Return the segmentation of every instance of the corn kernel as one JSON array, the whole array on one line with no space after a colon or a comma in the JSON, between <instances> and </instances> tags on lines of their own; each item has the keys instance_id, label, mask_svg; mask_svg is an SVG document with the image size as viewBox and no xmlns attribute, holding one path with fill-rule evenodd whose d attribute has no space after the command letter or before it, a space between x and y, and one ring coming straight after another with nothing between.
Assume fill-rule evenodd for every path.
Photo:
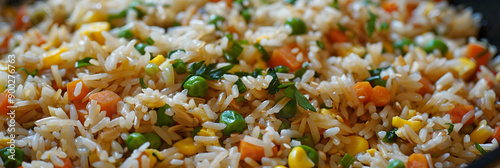
<instances>
[{"instance_id":1,"label":"corn kernel","mask_svg":"<svg viewBox=\"0 0 500 168\"><path fill-rule=\"evenodd\" d=\"M273 167L275 168L288 168L286 166L282 165L278 165L278 166Z\"/></svg>"},{"instance_id":2,"label":"corn kernel","mask_svg":"<svg viewBox=\"0 0 500 168\"><path fill-rule=\"evenodd\" d=\"M365 151L368 153L373 157L376 151L376 149L369 149Z\"/></svg>"},{"instance_id":3,"label":"corn kernel","mask_svg":"<svg viewBox=\"0 0 500 168\"><path fill-rule=\"evenodd\" d=\"M160 55L162 54L158 55L151 60L150 61L149 63L154 63L158 65L158 66L162 64L164 61L165 63L166 58L162 55Z\"/></svg>"},{"instance_id":4,"label":"corn kernel","mask_svg":"<svg viewBox=\"0 0 500 168\"><path fill-rule=\"evenodd\" d=\"M175 71L171 63L167 61L166 61L159 65L159 66L162 75L160 76L163 78L164 82L167 87L173 85L174 85L175 81Z\"/></svg>"},{"instance_id":5,"label":"corn kernel","mask_svg":"<svg viewBox=\"0 0 500 168\"><path fill-rule=\"evenodd\" d=\"M93 11L87 11L75 26L75 29L80 29L83 24L87 23L103 21L106 21L106 16L105 16L99 12Z\"/></svg>"},{"instance_id":6,"label":"corn kernel","mask_svg":"<svg viewBox=\"0 0 500 168\"><path fill-rule=\"evenodd\" d=\"M354 135L346 137L348 138L352 141L351 142L350 144L346 144L343 149L345 152L352 156L356 156L355 155L364 151L368 150L369 147L368 142L366 139L360 136Z\"/></svg>"},{"instance_id":7,"label":"corn kernel","mask_svg":"<svg viewBox=\"0 0 500 168\"><path fill-rule=\"evenodd\" d=\"M458 60L460 63L460 65L453 67L453 68L458 75L463 79L467 79L473 75L476 69L476 65L471 59L464 57L460 57L462 58L458 58Z\"/></svg>"},{"instance_id":8,"label":"corn kernel","mask_svg":"<svg viewBox=\"0 0 500 168\"><path fill-rule=\"evenodd\" d=\"M179 152L187 156L191 156L196 154L198 149L200 148L200 145L196 144L192 138L190 137L187 138L182 140L175 143L173 146L179 149Z\"/></svg>"},{"instance_id":9,"label":"corn kernel","mask_svg":"<svg viewBox=\"0 0 500 168\"><path fill-rule=\"evenodd\" d=\"M146 105L150 108L158 108L163 106L166 104L162 101L158 101L153 103L149 103Z\"/></svg>"},{"instance_id":10,"label":"corn kernel","mask_svg":"<svg viewBox=\"0 0 500 168\"><path fill-rule=\"evenodd\" d=\"M306 151L301 147L297 147L293 148L288 157L288 164L290 168L310 168L314 167L315 164L314 163L307 155Z\"/></svg>"},{"instance_id":11,"label":"corn kernel","mask_svg":"<svg viewBox=\"0 0 500 168\"><path fill-rule=\"evenodd\" d=\"M49 51L48 53L47 51L47 57L46 55L43 59L43 63L45 68L49 68L52 65L57 65L63 63L63 59L62 61L60 54L69 50L65 47L61 47L61 48Z\"/></svg>"},{"instance_id":12,"label":"corn kernel","mask_svg":"<svg viewBox=\"0 0 500 168\"><path fill-rule=\"evenodd\" d=\"M332 109L321 108L320 111L320 113L324 115L324 116L329 115L330 115L334 118L338 120L340 122L345 123L344 119L341 117L339 112Z\"/></svg>"},{"instance_id":13,"label":"corn kernel","mask_svg":"<svg viewBox=\"0 0 500 168\"><path fill-rule=\"evenodd\" d=\"M494 129L493 129L488 125L487 125L485 120L482 120L477 128L470 134L470 138L471 142L476 142L480 144L484 143L487 139L493 135Z\"/></svg>"},{"instance_id":14,"label":"corn kernel","mask_svg":"<svg viewBox=\"0 0 500 168\"><path fill-rule=\"evenodd\" d=\"M102 45L105 44L105 39L102 35L101 32L104 31L109 31L110 29L110 24L107 22L95 22L93 23L84 24L80 27L82 28L79 30L81 36L86 35L90 38L89 39L93 40L97 42Z\"/></svg>"},{"instance_id":15,"label":"corn kernel","mask_svg":"<svg viewBox=\"0 0 500 168\"><path fill-rule=\"evenodd\" d=\"M215 136L215 131L213 129L207 128L202 128L197 134L197 135L202 136Z\"/></svg>"},{"instance_id":16,"label":"corn kernel","mask_svg":"<svg viewBox=\"0 0 500 168\"><path fill-rule=\"evenodd\" d=\"M412 118L412 117L416 116L416 110L409 110L408 117L408 118Z\"/></svg>"},{"instance_id":17,"label":"corn kernel","mask_svg":"<svg viewBox=\"0 0 500 168\"><path fill-rule=\"evenodd\" d=\"M150 161L150 168L152 168L155 164L157 162L157 158L153 155L157 150L153 149L146 149L146 151L145 152L148 157Z\"/></svg>"},{"instance_id":18,"label":"corn kernel","mask_svg":"<svg viewBox=\"0 0 500 168\"><path fill-rule=\"evenodd\" d=\"M402 127L405 125L407 125L411 127L414 131L418 131L420 130L422 126L420 121L411 121L403 119L397 116L392 118L392 125L395 127L401 128Z\"/></svg>"}]
</instances>

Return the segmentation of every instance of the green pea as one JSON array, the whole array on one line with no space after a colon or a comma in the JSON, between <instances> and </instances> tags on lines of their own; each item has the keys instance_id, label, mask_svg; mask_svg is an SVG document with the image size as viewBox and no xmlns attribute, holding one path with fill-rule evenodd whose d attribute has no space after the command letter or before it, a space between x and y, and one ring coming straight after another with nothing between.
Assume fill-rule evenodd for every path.
<instances>
[{"instance_id":1,"label":"green pea","mask_svg":"<svg viewBox=\"0 0 500 168\"><path fill-rule=\"evenodd\" d=\"M6 168L13 168L21 166L24 157L24 153L21 149L17 148L13 148L7 147L0 150L0 156L4 163L3 163ZM8 158L10 157L8 156L14 156L12 157Z\"/></svg>"},{"instance_id":2,"label":"green pea","mask_svg":"<svg viewBox=\"0 0 500 168\"><path fill-rule=\"evenodd\" d=\"M153 133L147 133L143 135L146 139L149 143L150 141L150 148L157 149L161 146L161 139L157 134Z\"/></svg>"},{"instance_id":3,"label":"green pea","mask_svg":"<svg viewBox=\"0 0 500 168\"><path fill-rule=\"evenodd\" d=\"M287 103L278 113L279 116L287 119L290 118L294 117L295 113L296 113L297 109L296 101L295 100L291 100L287 102Z\"/></svg>"},{"instance_id":4,"label":"green pea","mask_svg":"<svg viewBox=\"0 0 500 168\"><path fill-rule=\"evenodd\" d=\"M310 159L314 162L315 166L316 167L318 163L319 159L319 157L316 150L315 149L310 147L306 145L299 145L301 146L297 146L302 148L304 149L306 153L309 158Z\"/></svg>"},{"instance_id":5,"label":"green pea","mask_svg":"<svg viewBox=\"0 0 500 168\"><path fill-rule=\"evenodd\" d=\"M190 96L199 97L203 97L205 96L208 89L208 85L207 80L200 76L191 76L188 80L187 79L183 85L184 90L185 89L188 89L188 95Z\"/></svg>"},{"instance_id":6,"label":"green pea","mask_svg":"<svg viewBox=\"0 0 500 168\"><path fill-rule=\"evenodd\" d=\"M187 66L182 60L178 59L176 59L172 65L175 70L177 73L178 74L183 74L187 72Z\"/></svg>"},{"instance_id":7,"label":"green pea","mask_svg":"<svg viewBox=\"0 0 500 168\"><path fill-rule=\"evenodd\" d=\"M126 140L126 144L129 149L129 151L132 151L138 148L147 141L146 137L140 133L134 132L129 135Z\"/></svg>"},{"instance_id":8,"label":"green pea","mask_svg":"<svg viewBox=\"0 0 500 168\"><path fill-rule=\"evenodd\" d=\"M302 145L306 145L313 148L315 145L314 141L311 135L312 134L307 134L303 137L294 139L300 141Z\"/></svg>"},{"instance_id":9,"label":"green pea","mask_svg":"<svg viewBox=\"0 0 500 168\"><path fill-rule=\"evenodd\" d=\"M292 29L292 33L289 35L299 35L307 33L307 27L306 25L301 19L297 18L290 18L286 20L285 25L289 25Z\"/></svg>"},{"instance_id":10,"label":"green pea","mask_svg":"<svg viewBox=\"0 0 500 168\"><path fill-rule=\"evenodd\" d=\"M401 162L403 161L396 159L394 159L390 161L387 167L388 168L405 168L405 166L404 162Z\"/></svg>"},{"instance_id":11,"label":"green pea","mask_svg":"<svg viewBox=\"0 0 500 168\"><path fill-rule=\"evenodd\" d=\"M169 127L174 125L175 123L175 122L172 117L172 116L167 115L165 112L170 106L167 104L165 104L165 105L161 107L156 110L157 116L157 120L155 124L157 126L169 126Z\"/></svg>"},{"instance_id":12,"label":"green pea","mask_svg":"<svg viewBox=\"0 0 500 168\"><path fill-rule=\"evenodd\" d=\"M157 64L153 63L148 63L150 64L146 65L145 69L145 73L150 76L153 76L160 70Z\"/></svg>"},{"instance_id":13,"label":"green pea","mask_svg":"<svg viewBox=\"0 0 500 168\"><path fill-rule=\"evenodd\" d=\"M118 35L118 37L123 37L127 39L129 39L133 37L134 35L131 30L127 29L124 29L120 30L120 31Z\"/></svg>"},{"instance_id":14,"label":"green pea","mask_svg":"<svg viewBox=\"0 0 500 168\"><path fill-rule=\"evenodd\" d=\"M447 45L442 41L436 38L425 44L424 49L427 53L431 53L432 52L436 49L438 49L441 53L443 56L447 53L448 49Z\"/></svg>"},{"instance_id":15,"label":"green pea","mask_svg":"<svg viewBox=\"0 0 500 168\"><path fill-rule=\"evenodd\" d=\"M199 133L197 132L201 132L199 131L203 128L202 127L198 127L194 129L191 133L191 137L193 137L197 135Z\"/></svg>"},{"instance_id":16,"label":"green pea","mask_svg":"<svg viewBox=\"0 0 500 168\"><path fill-rule=\"evenodd\" d=\"M288 73L289 70L291 70L287 67L283 65L279 65L281 66L276 66L274 69L277 71L275 72L282 73Z\"/></svg>"},{"instance_id":17,"label":"green pea","mask_svg":"<svg viewBox=\"0 0 500 168\"><path fill-rule=\"evenodd\" d=\"M407 53L409 49L409 45L413 43L411 39L407 38L401 38L403 39L399 39L394 42L393 45L396 51L398 51L402 54L406 54Z\"/></svg>"},{"instance_id":18,"label":"green pea","mask_svg":"<svg viewBox=\"0 0 500 168\"><path fill-rule=\"evenodd\" d=\"M143 43L139 43L135 45L135 47L140 54L144 55L145 53L145 47L147 46L149 46Z\"/></svg>"},{"instance_id":19,"label":"green pea","mask_svg":"<svg viewBox=\"0 0 500 168\"><path fill-rule=\"evenodd\" d=\"M222 112L219 118L219 123L223 123L227 125L226 126L222 131L223 134L227 136L229 136L233 133L242 133L246 128L247 127L246 122L241 114L240 114L235 111L231 110L227 110L223 112Z\"/></svg>"}]
</instances>

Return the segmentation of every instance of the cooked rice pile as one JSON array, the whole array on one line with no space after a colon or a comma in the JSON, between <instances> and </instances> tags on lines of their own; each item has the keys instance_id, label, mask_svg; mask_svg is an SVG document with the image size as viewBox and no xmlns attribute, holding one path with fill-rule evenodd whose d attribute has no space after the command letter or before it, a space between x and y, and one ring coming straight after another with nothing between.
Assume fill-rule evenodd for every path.
<instances>
[{"instance_id":1,"label":"cooked rice pile","mask_svg":"<svg viewBox=\"0 0 500 168\"><path fill-rule=\"evenodd\" d=\"M278 166L295 167L315 166L320 167L352 166L387 167L389 163L398 160L408 167L420 164L430 167L463 167L482 156L480 149L489 151L498 147L500 117L497 95L500 87L499 59L494 59L497 49L486 41L476 39L481 16L468 8L458 9L444 1L318 0L224 0L173 0L151 1L111 0L102 2L95 0L49 0L16 9L3 7L0 28L1 75L0 86L7 86L8 65L26 69L15 72L15 112L15 146L23 151L22 167L270 167ZM130 149L127 140L132 133L153 133L161 138L160 146L155 149L152 142L141 143L135 150ZM5 98L1 97L0 148L9 148L10 136ZM205 64L206 95L185 85L201 64ZM244 117L243 126L221 123L221 113L232 109ZM301 145L309 145L319 160L305 156ZM285 118L281 113L293 101L294 114ZM165 116L170 117L174 124L157 124ZM291 18L301 19L307 27L302 27L298 21L290 23ZM175 63L188 65L183 74ZM228 129L243 129L227 135L222 133ZM1 87L2 95L8 95L10 87ZM278 70L277 65L287 65L288 71ZM9 54L15 55L15 64L9 63ZM159 67L151 70L152 63Z\"/></svg>"}]
</instances>

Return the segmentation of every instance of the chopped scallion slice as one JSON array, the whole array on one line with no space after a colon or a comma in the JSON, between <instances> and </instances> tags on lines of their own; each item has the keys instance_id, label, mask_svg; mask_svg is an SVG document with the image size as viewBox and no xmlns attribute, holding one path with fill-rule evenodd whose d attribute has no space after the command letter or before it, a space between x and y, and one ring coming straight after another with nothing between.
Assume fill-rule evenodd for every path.
<instances>
[{"instance_id":1,"label":"chopped scallion slice","mask_svg":"<svg viewBox=\"0 0 500 168\"><path fill-rule=\"evenodd\" d=\"M297 18L290 18L284 23L292 28L292 31L290 35L299 35L307 33L307 27L306 25L301 19Z\"/></svg>"},{"instance_id":2,"label":"chopped scallion slice","mask_svg":"<svg viewBox=\"0 0 500 168\"><path fill-rule=\"evenodd\" d=\"M341 165L345 168L349 168L351 164L353 164L355 160L355 158L346 153L342 159L341 158L340 165Z\"/></svg>"},{"instance_id":3,"label":"chopped scallion slice","mask_svg":"<svg viewBox=\"0 0 500 168\"><path fill-rule=\"evenodd\" d=\"M92 58L90 57L86 57L82 59L77 61L76 63L75 61L75 68L78 68L86 66L93 65L89 62Z\"/></svg>"}]
</instances>

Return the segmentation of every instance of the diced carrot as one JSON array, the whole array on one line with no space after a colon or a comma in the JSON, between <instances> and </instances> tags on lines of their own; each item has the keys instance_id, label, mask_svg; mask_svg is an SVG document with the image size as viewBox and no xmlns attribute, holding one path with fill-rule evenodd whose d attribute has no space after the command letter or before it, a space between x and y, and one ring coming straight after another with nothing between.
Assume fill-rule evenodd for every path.
<instances>
[{"instance_id":1,"label":"diced carrot","mask_svg":"<svg viewBox=\"0 0 500 168\"><path fill-rule=\"evenodd\" d=\"M494 133L492 137L493 138L497 140L498 141L500 141L500 126L496 126L495 129Z\"/></svg>"},{"instance_id":2,"label":"diced carrot","mask_svg":"<svg viewBox=\"0 0 500 168\"><path fill-rule=\"evenodd\" d=\"M55 168L71 168L75 167L73 166L71 160L69 158L68 158L61 159L64 161L64 165L62 166L55 166Z\"/></svg>"},{"instance_id":3,"label":"diced carrot","mask_svg":"<svg viewBox=\"0 0 500 168\"><path fill-rule=\"evenodd\" d=\"M359 100L364 103L364 102L368 101L368 100L373 92L373 89L369 82L363 81L365 82L357 82L354 86L354 90L356 91L356 95L357 95Z\"/></svg>"},{"instance_id":4,"label":"diced carrot","mask_svg":"<svg viewBox=\"0 0 500 168\"><path fill-rule=\"evenodd\" d=\"M390 13L394 11L398 10L398 6L396 2L391 2L385 1L384 3L383 1L381 5L384 10Z\"/></svg>"},{"instance_id":5,"label":"diced carrot","mask_svg":"<svg viewBox=\"0 0 500 168\"><path fill-rule=\"evenodd\" d=\"M254 145L250 143L244 141L240 141L239 148L241 155L240 160L244 160L247 157L249 157L256 161L261 161L262 157L264 157L265 156L264 151L264 147ZM277 152L277 148L276 146L272 148L273 153L276 154Z\"/></svg>"},{"instance_id":6,"label":"diced carrot","mask_svg":"<svg viewBox=\"0 0 500 168\"><path fill-rule=\"evenodd\" d=\"M466 114L470 111L474 109L475 108L471 105L468 105L456 104L453 110L446 112L450 114L450 117L453 123L461 123L464 116ZM472 124L475 118L475 117L473 114L472 117L463 125L468 125Z\"/></svg>"},{"instance_id":7,"label":"diced carrot","mask_svg":"<svg viewBox=\"0 0 500 168\"><path fill-rule=\"evenodd\" d=\"M389 91L387 88L380 86L376 86L373 88L373 92L370 97L368 101L371 102L372 102L376 105L374 106L380 107L384 106L390 102L391 96Z\"/></svg>"},{"instance_id":8,"label":"diced carrot","mask_svg":"<svg viewBox=\"0 0 500 168\"><path fill-rule=\"evenodd\" d=\"M419 93L421 95L425 95L427 93L432 93L434 89L434 85L430 80L423 76L422 77L419 81L422 85L423 84L422 88L421 88L416 92Z\"/></svg>"},{"instance_id":9,"label":"diced carrot","mask_svg":"<svg viewBox=\"0 0 500 168\"><path fill-rule=\"evenodd\" d=\"M15 23L14 24L14 30L23 30L28 28L30 21L30 19L28 15L27 14L27 8L26 6L22 6L17 10Z\"/></svg>"},{"instance_id":10,"label":"diced carrot","mask_svg":"<svg viewBox=\"0 0 500 168\"><path fill-rule=\"evenodd\" d=\"M117 103L122 100L120 96L112 91L107 90L91 94L89 97L90 100L95 100L100 105L101 109L101 111L107 111L106 116L111 118L111 116L117 112Z\"/></svg>"},{"instance_id":11,"label":"diced carrot","mask_svg":"<svg viewBox=\"0 0 500 168\"><path fill-rule=\"evenodd\" d=\"M68 95L69 100L74 101L78 101L84 98L91 90L86 86L84 82L80 79L80 80L73 81L68 83L67 85L67 89ZM81 84L81 89L79 94L75 96L76 86L80 84Z\"/></svg>"},{"instance_id":12,"label":"diced carrot","mask_svg":"<svg viewBox=\"0 0 500 168\"><path fill-rule=\"evenodd\" d=\"M88 113L86 109L86 107L88 103L88 101L84 101L86 102L74 102L75 107L77 111L78 116L78 120L83 124L85 121L86 120L85 115L89 114Z\"/></svg>"},{"instance_id":13,"label":"diced carrot","mask_svg":"<svg viewBox=\"0 0 500 168\"><path fill-rule=\"evenodd\" d=\"M301 68L302 65L306 58L305 54L304 56L303 54L304 59L302 61L298 61L296 57L300 52L301 54L301 50L296 43L293 43L282 47L274 50L274 51L269 61L269 67L273 68L277 66L283 65L288 67L289 68L291 72L293 72ZM295 49L298 49L299 51L295 53L291 51Z\"/></svg>"},{"instance_id":14,"label":"diced carrot","mask_svg":"<svg viewBox=\"0 0 500 168\"><path fill-rule=\"evenodd\" d=\"M12 33L8 33L0 44L0 54L7 53L8 51L8 43L9 41L12 37Z\"/></svg>"},{"instance_id":15,"label":"diced carrot","mask_svg":"<svg viewBox=\"0 0 500 168\"><path fill-rule=\"evenodd\" d=\"M491 55L489 51L485 51L487 50L482 46L478 44L469 43L467 46L467 57L472 58L476 61L478 65L486 65L488 63L488 59L489 61ZM478 67L480 66L476 66Z\"/></svg>"},{"instance_id":16,"label":"diced carrot","mask_svg":"<svg viewBox=\"0 0 500 168\"><path fill-rule=\"evenodd\" d=\"M0 115L7 115L7 114L9 111L8 105L9 106L11 105L8 100L9 95L8 93L10 92L4 92L0 94Z\"/></svg>"},{"instance_id":17,"label":"diced carrot","mask_svg":"<svg viewBox=\"0 0 500 168\"><path fill-rule=\"evenodd\" d=\"M428 168L428 163L427 159L425 155L420 153L414 153L409 156L407 164L407 168Z\"/></svg>"},{"instance_id":18,"label":"diced carrot","mask_svg":"<svg viewBox=\"0 0 500 168\"><path fill-rule=\"evenodd\" d=\"M346 37L345 33L340 30L334 30L330 31L327 35L327 36L330 42L334 43L338 43L347 42L349 40L347 36Z\"/></svg>"}]
</instances>

